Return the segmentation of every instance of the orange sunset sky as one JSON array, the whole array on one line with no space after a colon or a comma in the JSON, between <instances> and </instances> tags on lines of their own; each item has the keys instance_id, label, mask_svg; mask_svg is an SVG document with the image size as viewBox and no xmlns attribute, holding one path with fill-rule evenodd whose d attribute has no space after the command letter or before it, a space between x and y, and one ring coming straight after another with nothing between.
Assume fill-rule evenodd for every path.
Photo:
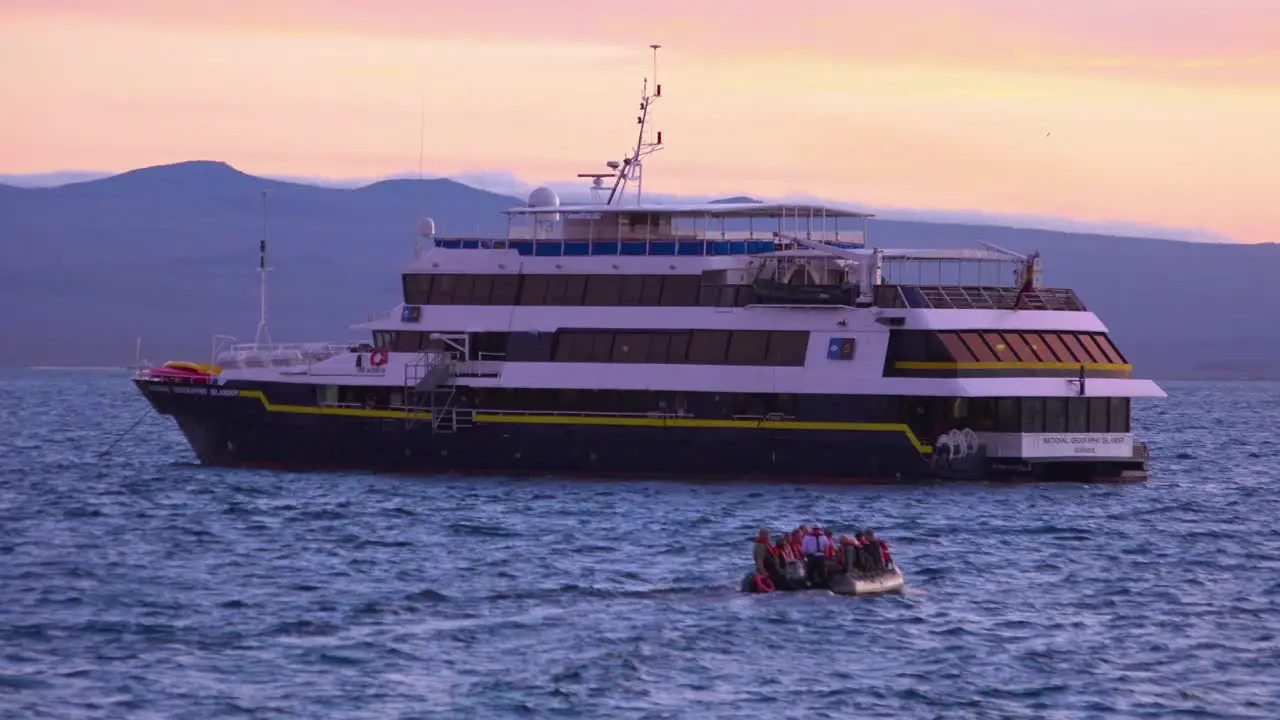
<instances>
[{"instance_id":1,"label":"orange sunset sky","mask_svg":"<svg viewBox=\"0 0 1280 720\"><path fill-rule=\"evenodd\" d=\"M0 173L123 169L191 159L222 159L249 173L341 178L381 176L417 170L422 92L427 95L425 170L432 174L506 170L530 181L563 181L621 155L632 141L640 79L650 73L649 43L662 43L659 71L664 97L654 114L668 147L649 163L645 189L665 193L810 194L874 207L970 210L1199 229L1245 243L1280 240L1280 0L899 0L707 1L489 0L0 0Z\"/></svg>"}]
</instances>

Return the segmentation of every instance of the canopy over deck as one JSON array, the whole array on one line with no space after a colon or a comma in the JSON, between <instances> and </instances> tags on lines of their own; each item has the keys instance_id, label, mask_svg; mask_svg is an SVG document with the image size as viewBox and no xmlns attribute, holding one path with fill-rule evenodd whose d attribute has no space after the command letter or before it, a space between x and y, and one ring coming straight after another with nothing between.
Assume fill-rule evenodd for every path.
<instances>
[{"instance_id":1,"label":"canopy over deck","mask_svg":"<svg viewBox=\"0 0 1280 720\"><path fill-rule=\"evenodd\" d=\"M871 214L828 205L780 203L733 202L728 203L670 204L620 205L592 204L552 205L513 208L503 212L509 215L542 215L551 214L574 215L660 215L669 217L702 218L869 218Z\"/></svg>"}]
</instances>

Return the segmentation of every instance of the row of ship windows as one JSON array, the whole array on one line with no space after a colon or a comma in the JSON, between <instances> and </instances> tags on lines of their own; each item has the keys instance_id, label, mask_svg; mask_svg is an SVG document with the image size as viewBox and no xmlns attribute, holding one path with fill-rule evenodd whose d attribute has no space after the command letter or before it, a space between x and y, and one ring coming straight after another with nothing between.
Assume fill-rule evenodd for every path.
<instances>
[{"instance_id":1,"label":"row of ship windows","mask_svg":"<svg viewBox=\"0 0 1280 720\"><path fill-rule=\"evenodd\" d=\"M809 331L744 331L710 330L673 331L658 330L612 331L570 329L549 333L474 333L471 337L471 359L501 359L512 362L564 362L779 366L804 366L808 347ZM413 352L444 349L441 341L431 339L432 333L407 331L379 331L374 333L374 346L401 352Z\"/></svg>"},{"instance_id":2,"label":"row of ship windows","mask_svg":"<svg viewBox=\"0 0 1280 720\"><path fill-rule=\"evenodd\" d=\"M939 332L894 330L890 339L889 362L955 362L959 363L998 362L1095 364L1123 365L1128 361L1106 334L1087 332L1021 332L999 331Z\"/></svg>"},{"instance_id":3,"label":"row of ship windows","mask_svg":"<svg viewBox=\"0 0 1280 720\"><path fill-rule=\"evenodd\" d=\"M749 302L745 286L704 285L701 275L618 275L578 275L514 274L488 275L466 274L404 274L403 279L405 303L409 305L590 306L740 306Z\"/></svg>"},{"instance_id":4,"label":"row of ship windows","mask_svg":"<svg viewBox=\"0 0 1280 720\"><path fill-rule=\"evenodd\" d=\"M458 388L457 406L467 408L535 412L577 412L631 414L654 413L700 417L754 417L777 414L809 421L836 422L906 422L920 437L930 441L951 429L966 428L981 432L1068 433L1130 433L1130 399L1122 398L1053 397L1049 398L964 398L900 396L682 392L639 390L588 390L520 388L477 388ZM403 406L404 396L400 390L384 387L318 386L319 402L359 403L396 407Z\"/></svg>"},{"instance_id":5,"label":"row of ship windows","mask_svg":"<svg viewBox=\"0 0 1280 720\"><path fill-rule=\"evenodd\" d=\"M1037 433L1126 433L1130 431L1130 402L1128 398L1084 397L1037 397L1033 398L976 398L957 401L968 406L953 417L957 427L968 427L976 431Z\"/></svg>"}]
</instances>

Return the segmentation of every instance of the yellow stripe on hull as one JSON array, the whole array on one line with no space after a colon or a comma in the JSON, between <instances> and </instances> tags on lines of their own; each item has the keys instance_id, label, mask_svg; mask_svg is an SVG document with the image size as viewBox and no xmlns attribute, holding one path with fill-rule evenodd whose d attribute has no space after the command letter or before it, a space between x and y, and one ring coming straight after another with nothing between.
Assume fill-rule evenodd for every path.
<instances>
[{"instance_id":1,"label":"yellow stripe on hull","mask_svg":"<svg viewBox=\"0 0 1280 720\"><path fill-rule=\"evenodd\" d=\"M575 415L526 415L476 412L473 420L478 423L588 425L658 427L836 431L902 432L922 455L932 453L931 445L923 444L908 425L897 423L869 423L756 420L717 420L671 417L638 417ZM382 410L278 404L271 402L261 390L238 390L239 397L258 399L267 411L272 412L401 420L431 420L431 412L409 412L401 410ZM223 396L229 396L229 390L222 390Z\"/></svg>"},{"instance_id":2,"label":"yellow stripe on hull","mask_svg":"<svg viewBox=\"0 0 1280 720\"><path fill-rule=\"evenodd\" d=\"M1044 362L904 362L894 362L893 367L897 369L914 370L1069 370L1078 371L1082 365L1078 363ZM1121 372L1132 372L1132 364L1112 364L1086 363L1083 367L1087 370Z\"/></svg>"}]
</instances>

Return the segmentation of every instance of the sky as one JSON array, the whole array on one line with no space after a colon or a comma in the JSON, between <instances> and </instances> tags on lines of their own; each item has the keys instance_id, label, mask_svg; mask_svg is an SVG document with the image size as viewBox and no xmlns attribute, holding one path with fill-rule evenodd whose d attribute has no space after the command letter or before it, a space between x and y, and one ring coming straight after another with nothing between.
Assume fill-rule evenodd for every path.
<instances>
[{"instance_id":1,"label":"sky","mask_svg":"<svg viewBox=\"0 0 1280 720\"><path fill-rule=\"evenodd\" d=\"M0 173L128 169L186 160L221 160L254 174L347 178L401 174L421 168L430 176L499 171L534 182L572 180L575 173L597 171L632 145L642 79L653 74L648 44L661 43L657 76L664 93L652 116L667 146L646 165L645 189L669 194L782 196L805 194L873 207L963 211L1179 228L1250 243L1280 241L1280 3L1275 0L822 0L778 4L775 0L657 0L628 4L580 0L270 0L0 0Z\"/></svg>"}]
</instances>

